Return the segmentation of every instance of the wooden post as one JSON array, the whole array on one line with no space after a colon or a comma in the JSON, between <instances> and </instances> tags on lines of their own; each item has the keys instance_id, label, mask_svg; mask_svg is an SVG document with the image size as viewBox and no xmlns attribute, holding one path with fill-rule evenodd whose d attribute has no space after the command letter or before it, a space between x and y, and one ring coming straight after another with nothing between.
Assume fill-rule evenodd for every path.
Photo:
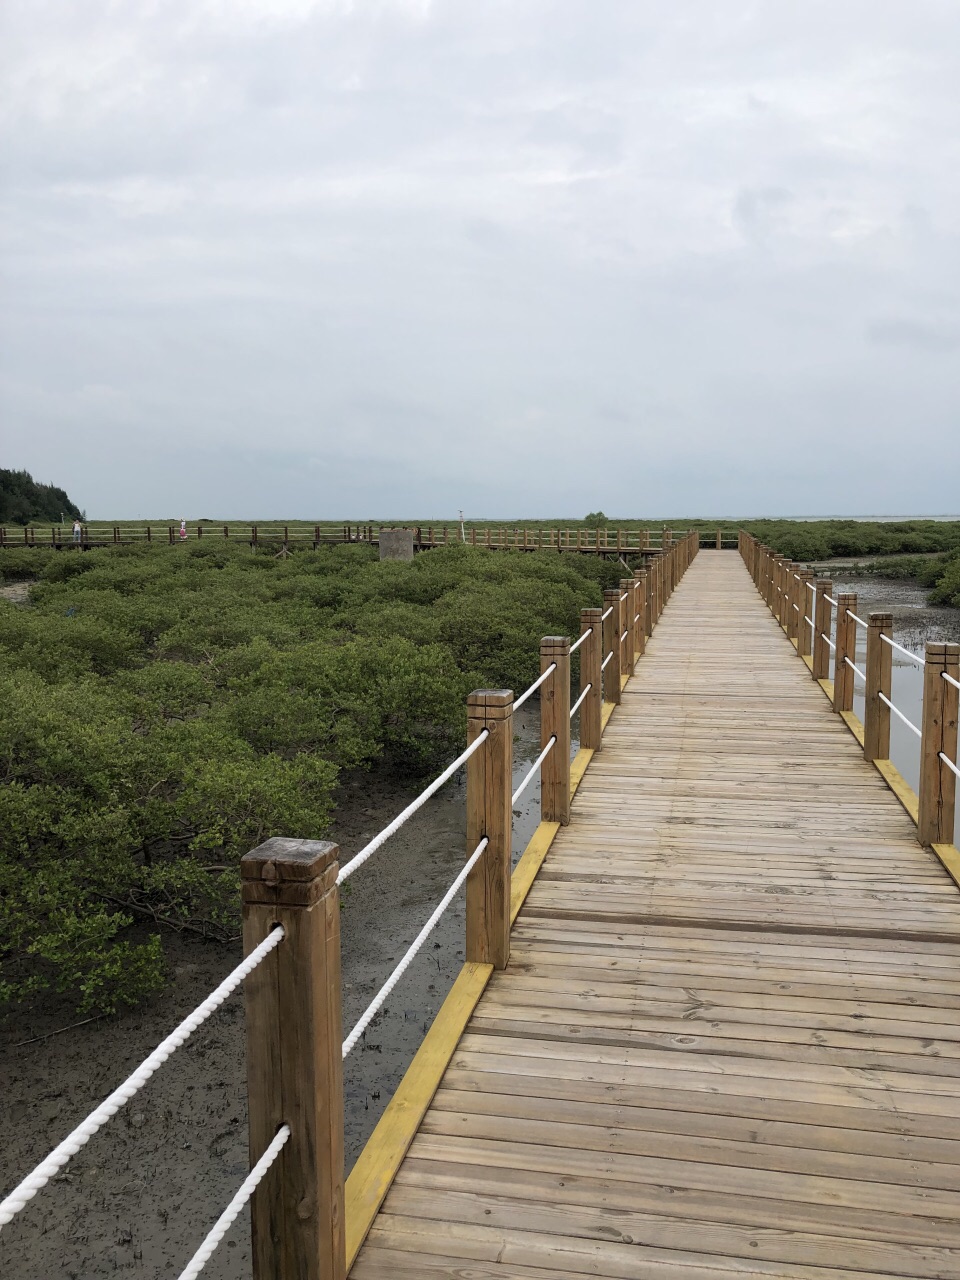
<instances>
[{"instance_id":1,"label":"wooden post","mask_svg":"<svg viewBox=\"0 0 960 1280\"><path fill-rule=\"evenodd\" d=\"M168 540L171 546L174 542L174 531L172 526L168 526Z\"/></svg>"},{"instance_id":2,"label":"wooden post","mask_svg":"<svg viewBox=\"0 0 960 1280\"><path fill-rule=\"evenodd\" d=\"M890 741L890 708L878 697L881 693L890 700L892 688L892 648L882 640L882 635L892 639L892 613L873 612L869 617L865 669L866 679L864 725L864 757L869 762L889 759Z\"/></svg>"},{"instance_id":3,"label":"wooden post","mask_svg":"<svg viewBox=\"0 0 960 1280\"><path fill-rule=\"evenodd\" d=\"M469 874L466 889L466 961L492 964L499 969L505 968L509 960L512 831L513 692L509 690L478 690L469 695L467 701L467 741L469 746L485 729L490 733L484 744L467 762L466 796L468 857L485 836L489 842L484 853Z\"/></svg>"},{"instance_id":4,"label":"wooden post","mask_svg":"<svg viewBox=\"0 0 960 1280\"><path fill-rule=\"evenodd\" d=\"M636 657L641 657L645 652L648 609L647 604L647 572L644 568L635 574L635 588L636 612L639 616L636 621L635 635L636 649Z\"/></svg>"},{"instance_id":5,"label":"wooden post","mask_svg":"<svg viewBox=\"0 0 960 1280\"><path fill-rule=\"evenodd\" d=\"M259 1159L283 1122L290 1126L291 1136L251 1202L253 1273L255 1280L339 1280L345 1276L343 1107L339 897L336 885L339 847L327 842L271 838L241 860L244 952L248 955L278 923L284 929L284 938L245 982L250 1164Z\"/></svg>"},{"instance_id":6,"label":"wooden post","mask_svg":"<svg viewBox=\"0 0 960 1280\"><path fill-rule=\"evenodd\" d=\"M580 635L590 630L590 634L580 647L580 693L590 684L590 690L580 708L579 739L581 747L597 750L601 749L602 676L601 672L602 656L602 608L586 608L580 614L581 626Z\"/></svg>"},{"instance_id":7,"label":"wooden post","mask_svg":"<svg viewBox=\"0 0 960 1280\"><path fill-rule=\"evenodd\" d=\"M845 659L855 660L856 646L856 625L848 614L857 612L857 593L842 593L837 598L834 666L834 696L833 703L835 711L840 712L853 710L854 674Z\"/></svg>"},{"instance_id":8,"label":"wooden post","mask_svg":"<svg viewBox=\"0 0 960 1280\"><path fill-rule=\"evenodd\" d=\"M812 570L800 570L799 575L798 603L800 611L798 617L797 650L801 657L810 655L812 651L811 627L805 620L806 615L814 619L813 604L813 595L808 586L813 577Z\"/></svg>"},{"instance_id":9,"label":"wooden post","mask_svg":"<svg viewBox=\"0 0 960 1280\"><path fill-rule=\"evenodd\" d=\"M717 529L716 540L716 549L721 551L722 547L722 533L721 529Z\"/></svg>"},{"instance_id":10,"label":"wooden post","mask_svg":"<svg viewBox=\"0 0 960 1280\"><path fill-rule=\"evenodd\" d=\"M604 591L604 613L609 609L610 613L603 625L603 662L607 661L608 656L612 654L604 670L604 701L619 705L621 698L620 682L621 678L621 606L619 589L609 589Z\"/></svg>"},{"instance_id":11,"label":"wooden post","mask_svg":"<svg viewBox=\"0 0 960 1280\"><path fill-rule=\"evenodd\" d=\"M620 580L621 596L625 593L627 598L623 601L621 630L627 631L625 657L625 665L627 674L631 676L635 673L635 662L637 650L637 626L635 622L636 608L636 584L633 578Z\"/></svg>"},{"instance_id":12,"label":"wooden post","mask_svg":"<svg viewBox=\"0 0 960 1280\"><path fill-rule=\"evenodd\" d=\"M956 775L940 757L941 753L956 765L958 744L958 688L943 678L944 673L956 681L960 681L960 644L927 641L925 655L919 797L918 838L922 844L952 844L954 836L956 792Z\"/></svg>"},{"instance_id":13,"label":"wooden post","mask_svg":"<svg viewBox=\"0 0 960 1280\"><path fill-rule=\"evenodd\" d=\"M827 598L831 595L833 584L831 580L818 579L816 583L813 615L815 623L814 630L812 675L815 680L826 680L829 676L830 650L825 638L830 632L831 607Z\"/></svg>"},{"instance_id":14,"label":"wooden post","mask_svg":"<svg viewBox=\"0 0 960 1280\"><path fill-rule=\"evenodd\" d=\"M541 820L568 825L570 812L570 643L569 637L543 637L540 647L541 673L554 663L557 667L540 689L541 750L545 748L552 737L556 739L553 748L541 765Z\"/></svg>"}]
</instances>

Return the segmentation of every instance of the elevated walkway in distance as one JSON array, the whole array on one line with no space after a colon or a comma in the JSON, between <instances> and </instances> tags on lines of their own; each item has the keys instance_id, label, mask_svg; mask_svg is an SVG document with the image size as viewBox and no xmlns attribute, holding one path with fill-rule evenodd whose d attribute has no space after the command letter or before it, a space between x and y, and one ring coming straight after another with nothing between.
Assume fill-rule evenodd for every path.
<instances>
[{"instance_id":1,"label":"elevated walkway in distance","mask_svg":"<svg viewBox=\"0 0 960 1280\"><path fill-rule=\"evenodd\" d=\"M510 965L492 977L350 1273L353 1280L642 1278L696 1280L735 1276L849 1280L871 1277L960 1277L960 894L938 859L917 844L915 826L831 707L758 595L736 552L698 555L679 582L574 797L571 824L559 832L513 927Z\"/></svg>"}]
</instances>

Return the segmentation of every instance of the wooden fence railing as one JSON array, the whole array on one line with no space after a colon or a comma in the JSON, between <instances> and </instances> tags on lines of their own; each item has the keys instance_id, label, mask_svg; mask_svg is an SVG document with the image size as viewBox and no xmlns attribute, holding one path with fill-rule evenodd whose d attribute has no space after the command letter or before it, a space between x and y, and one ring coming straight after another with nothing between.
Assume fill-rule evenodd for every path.
<instances>
[{"instance_id":1,"label":"wooden fence railing","mask_svg":"<svg viewBox=\"0 0 960 1280\"><path fill-rule=\"evenodd\" d=\"M856 593L833 593L833 581L815 578L813 572L775 552L742 530L739 537L739 551L760 593L831 702L861 744L865 758L877 767L916 823L919 842L932 847L956 882L960 885L960 856L954 844L958 766L958 719L960 715L960 644L927 641L924 656L911 653L893 640L893 618L889 612L872 612L866 620L857 615L858 599ZM893 702L892 677L894 650L923 670L922 723L916 726ZM919 740L919 786L916 794L890 760L891 715L899 717ZM853 714L855 688L859 681L864 693L864 722ZM858 628L866 634L866 655L863 669L856 662Z\"/></svg>"},{"instance_id":2,"label":"wooden fence railing","mask_svg":"<svg viewBox=\"0 0 960 1280\"><path fill-rule=\"evenodd\" d=\"M0 526L0 547L72 547L90 548L141 543L175 544L205 538L223 539L256 545L313 546L347 543L378 544L381 528L394 527L369 524L333 524L295 525L274 523L236 524L192 523L181 528L178 524L110 524L90 522L75 534L69 525L30 525L19 528ZM531 528L465 524L462 533L459 525L412 526L417 549L430 549L462 542L497 550L546 551L634 555L668 546L689 534L668 529L602 528L595 529ZM716 533L699 531L699 546L720 548L736 546L736 535L717 528Z\"/></svg>"}]
</instances>

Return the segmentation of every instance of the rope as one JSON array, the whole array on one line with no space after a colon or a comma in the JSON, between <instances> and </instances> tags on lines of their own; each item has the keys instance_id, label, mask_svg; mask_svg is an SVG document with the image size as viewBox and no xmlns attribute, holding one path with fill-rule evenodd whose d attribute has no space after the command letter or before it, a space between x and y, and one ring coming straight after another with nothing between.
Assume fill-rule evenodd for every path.
<instances>
[{"instance_id":1,"label":"rope","mask_svg":"<svg viewBox=\"0 0 960 1280\"><path fill-rule=\"evenodd\" d=\"M847 609L847 616L853 619L855 623L865 629L868 629L868 624L855 614L851 610Z\"/></svg>"},{"instance_id":2,"label":"rope","mask_svg":"<svg viewBox=\"0 0 960 1280\"><path fill-rule=\"evenodd\" d=\"M960 690L960 682L945 672L944 670L941 674L944 680L956 688Z\"/></svg>"},{"instance_id":3,"label":"rope","mask_svg":"<svg viewBox=\"0 0 960 1280\"><path fill-rule=\"evenodd\" d=\"M886 695L881 692L878 695L879 699L893 711L917 736L922 738L922 733L890 700Z\"/></svg>"},{"instance_id":4,"label":"rope","mask_svg":"<svg viewBox=\"0 0 960 1280\"><path fill-rule=\"evenodd\" d=\"M620 595L620 601L621 603L627 599L628 592L624 592L624 593Z\"/></svg>"},{"instance_id":5,"label":"rope","mask_svg":"<svg viewBox=\"0 0 960 1280\"><path fill-rule=\"evenodd\" d=\"M550 752L557 741L556 736L554 735L531 766L520 785L513 794L511 802L514 806L530 782L542 763Z\"/></svg>"},{"instance_id":6,"label":"rope","mask_svg":"<svg viewBox=\"0 0 960 1280\"><path fill-rule=\"evenodd\" d=\"M587 695L590 691L592 687L592 683L588 683L573 706L570 713L570 719L572 720L574 716L584 701Z\"/></svg>"},{"instance_id":7,"label":"rope","mask_svg":"<svg viewBox=\"0 0 960 1280\"><path fill-rule=\"evenodd\" d=\"M385 828L340 869L337 879L337 885L342 884L350 875L367 861L431 796L435 794L454 773L474 754L490 735L488 730L484 729L467 749L423 792Z\"/></svg>"},{"instance_id":8,"label":"rope","mask_svg":"<svg viewBox=\"0 0 960 1280\"><path fill-rule=\"evenodd\" d=\"M824 594L824 599L832 606L836 607L838 602L832 597L825 593Z\"/></svg>"},{"instance_id":9,"label":"rope","mask_svg":"<svg viewBox=\"0 0 960 1280\"><path fill-rule=\"evenodd\" d=\"M898 644L885 634L881 632L881 639L891 647L901 653L920 667L925 667L925 660Z\"/></svg>"},{"instance_id":10,"label":"rope","mask_svg":"<svg viewBox=\"0 0 960 1280\"><path fill-rule=\"evenodd\" d=\"M814 621L809 616L804 614L803 621L807 623L812 627L815 625Z\"/></svg>"},{"instance_id":11,"label":"rope","mask_svg":"<svg viewBox=\"0 0 960 1280\"><path fill-rule=\"evenodd\" d=\"M630 629L624 629L620 637L620 643L622 644L627 637Z\"/></svg>"},{"instance_id":12,"label":"rope","mask_svg":"<svg viewBox=\"0 0 960 1280\"><path fill-rule=\"evenodd\" d=\"M793 610L799 613L800 611L798 606L794 603L792 606Z\"/></svg>"},{"instance_id":13,"label":"rope","mask_svg":"<svg viewBox=\"0 0 960 1280\"><path fill-rule=\"evenodd\" d=\"M601 672L605 669L612 659L614 655L612 650L608 654L604 660L601 665Z\"/></svg>"},{"instance_id":14,"label":"rope","mask_svg":"<svg viewBox=\"0 0 960 1280\"><path fill-rule=\"evenodd\" d=\"M640 620L641 615L638 612L635 616L634 621L635 623Z\"/></svg>"},{"instance_id":15,"label":"rope","mask_svg":"<svg viewBox=\"0 0 960 1280\"><path fill-rule=\"evenodd\" d=\"M816 596L816 583L812 580L807 579L806 582L806 587Z\"/></svg>"},{"instance_id":16,"label":"rope","mask_svg":"<svg viewBox=\"0 0 960 1280\"><path fill-rule=\"evenodd\" d=\"M864 682L866 685L866 676L846 654L844 657L844 661Z\"/></svg>"},{"instance_id":17,"label":"rope","mask_svg":"<svg viewBox=\"0 0 960 1280\"><path fill-rule=\"evenodd\" d=\"M602 614L601 621L605 621L612 614L613 610L612 605Z\"/></svg>"},{"instance_id":18,"label":"rope","mask_svg":"<svg viewBox=\"0 0 960 1280\"><path fill-rule=\"evenodd\" d=\"M835 651L836 647L835 643L823 632L820 633L822 639L827 643L831 650Z\"/></svg>"},{"instance_id":19,"label":"rope","mask_svg":"<svg viewBox=\"0 0 960 1280\"><path fill-rule=\"evenodd\" d=\"M945 753L942 752L938 753L939 759L945 763L952 771L956 776L960 777L960 768L952 761L947 757Z\"/></svg>"},{"instance_id":20,"label":"rope","mask_svg":"<svg viewBox=\"0 0 960 1280\"><path fill-rule=\"evenodd\" d=\"M408 950L342 1044L342 1057L346 1058L355 1046L420 949L489 843L489 839L484 837L465 864L461 871Z\"/></svg>"},{"instance_id":21,"label":"rope","mask_svg":"<svg viewBox=\"0 0 960 1280\"><path fill-rule=\"evenodd\" d=\"M571 655L578 649L593 632L593 628L591 627L584 631L583 633L577 641L571 645L570 650Z\"/></svg>"},{"instance_id":22,"label":"rope","mask_svg":"<svg viewBox=\"0 0 960 1280\"><path fill-rule=\"evenodd\" d=\"M515 712L547 679L557 668L557 664L552 662L534 683L518 698L514 701L513 708Z\"/></svg>"},{"instance_id":23,"label":"rope","mask_svg":"<svg viewBox=\"0 0 960 1280\"><path fill-rule=\"evenodd\" d=\"M224 980L197 1008L175 1028L122 1084L116 1089L49 1154L0 1204L0 1227L10 1222L14 1217L126 1102L130 1100L154 1073L233 992L259 964L284 938L284 929L278 925Z\"/></svg>"},{"instance_id":24,"label":"rope","mask_svg":"<svg viewBox=\"0 0 960 1280\"><path fill-rule=\"evenodd\" d=\"M278 1156L291 1134L290 1126L283 1124L274 1138L241 1186L184 1270L180 1274L179 1280L195 1280L224 1237L241 1211L250 1199L261 1181Z\"/></svg>"}]
</instances>

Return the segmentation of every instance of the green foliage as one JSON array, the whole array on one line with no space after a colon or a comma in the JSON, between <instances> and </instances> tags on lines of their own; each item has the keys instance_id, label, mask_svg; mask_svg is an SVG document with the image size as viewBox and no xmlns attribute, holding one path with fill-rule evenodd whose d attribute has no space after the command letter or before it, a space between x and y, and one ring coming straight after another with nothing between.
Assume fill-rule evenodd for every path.
<instances>
[{"instance_id":1,"label":"green foliage","mask_svg":"<svg viewBox=\"0 0 960 1280\"><path fill-rule=\"evenodd\" d=\"M600 604L603 588L619 581L623 566L584 557L494 554L459 544L421 556L410 564L377 561L368 546L340 546L285 558L212 539L183 546L118 546L90 552L5 549L0 566L22 576L26 566L36 578L27 608L0 601L0 973L0 1001L17 1002L55 990L83 1009L112 1010L141 1001L165 981L158 926L227 938L238 930L239 857L271 834L319 838L329 826L341 770L381 765L419 775L451 757L463 735L465 694L477 685L522 688L536 676L541 635L576 632L580 607Z\"/></svg>"},{"instance_id":2,"label":"green foliage","mask_svg":"<svg viewBox=\"0 0 960 1280\"><path fill-rule=\"evenodd\" d=\"M28 472L0 469L0 524L11 523L25 524L35 520L51 522L81 517L81 512L71 501L65 491L52 485L37 483Z\"/></svg>"}]
</instances>

